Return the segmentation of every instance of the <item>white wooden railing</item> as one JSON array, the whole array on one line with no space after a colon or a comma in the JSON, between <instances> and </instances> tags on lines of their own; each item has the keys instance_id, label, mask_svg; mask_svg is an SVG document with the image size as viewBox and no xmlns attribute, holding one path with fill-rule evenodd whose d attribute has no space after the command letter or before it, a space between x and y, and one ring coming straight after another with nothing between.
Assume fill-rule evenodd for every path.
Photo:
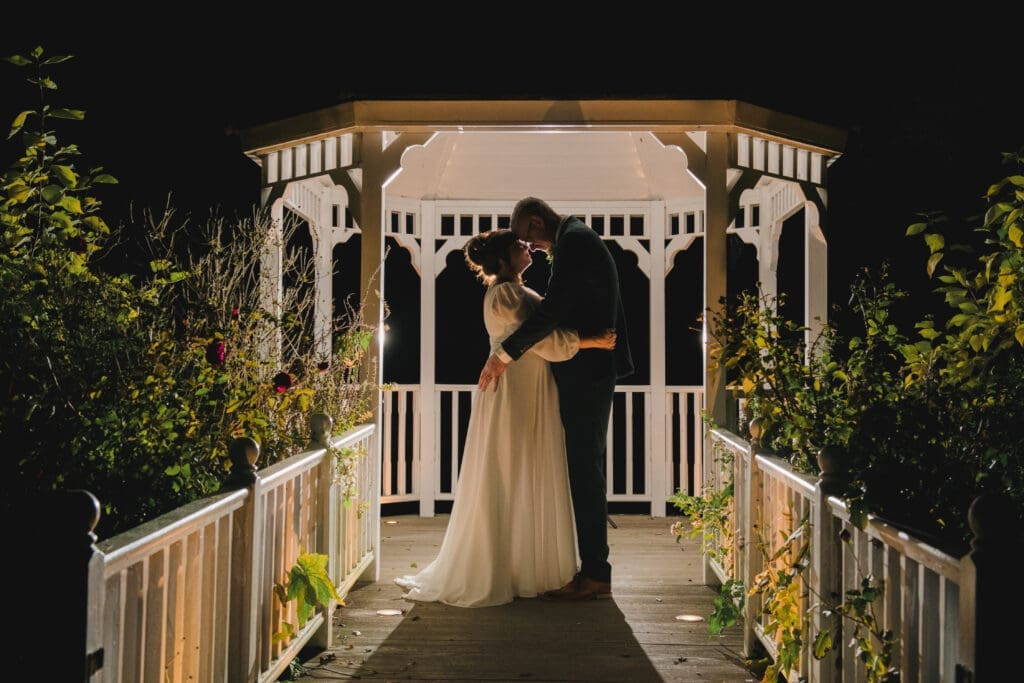
<instances>
[{"instance_id":1,"label":"white wooden railing","mask_svg":"<svg viewBox=\"0 0 1024 683\"><path fill-rule=\"evenodd\" d=\"M698 386L674 386L666 388L666 410L663 416L652 416L651 388L646 386L619 386L616 391L607 443L607 492L609 502L649 502L652 515L664 516L667 498L676 491L699 492L702 486L703 453L702 388ZM454 497L475 384L439 384L434 386L433 402L426 405L418 385L403 385L385 393L382 414L382 447L381 500L383 504L411 501L425 501L428 511L433 511L433 501L452 501ZM430 429L425 431L424 420L431 420ZM653 443L664 444L656 453Z\"/></svg>"},{"instance_id":2,"label":"white wooden railing","mask_svg":"<svg viewBox=\"0 0 1024 683\"><path fill-rule=\"evenodd\" d=\"M898 670L900 683L952 683L1001 680L1002 666L1010 662L1010 653L990 639L988 649L981 642L980 633L997 636L993 610L1006 611L989 592L986 605L979 600L980 566L994 568L990 581L1000 572L1009 575L989 554L979 563L982 534L972 518L976 550L963 558L956 558L899 529L873 518L863 530L852 523L844 501L826 494L829 472L822 480L797 472L783 459L759 452L746 441L726 430L712 429L706 492L720 491L731 481L735 487L730 525L715 538L706 539L720 552L707 555L707 565L720 582L737 578L749 591L755 576L767 567L766 557L807 520L810 565L800 575L801 614L807 614L801 659L788 679L820 683L860 683L868 680L864 664L849 643L852 624L844 623L845 632L828 655L818 661L811 653L817 632L834 627L838 618L826 608L849 590L859 590L865 576L884 588L874 611L880 629L893 631L895 644L892 663ZM757 595L748 595L744 608L745 654L752 654L758 641L774 659L780 650ZM1006 520L986 520L994 526ZM1015 550L1010 549L1005 555L1007 561Z\"/></svg>"},{"instance_id":3,"label":"white wooden railing","mask_svg":"<svg viewBox=\"0 0 1024 683\"><path fill-rule=\"evenodd\" d=\"M342 597L360 577L376 581L379 562L379 485L375 425L363 425L330 442L334 449L352 449L355 471L347 481L354 482L356 495L346 503L346 484L334 455L324 446L330 425L323 416L314 419L315 439L308 450L257 472L254 466L258 450L253 441L239 440L232 444L233 482L239 488L192 503L97 545L90 563L87 647L92 665L91 681L116 682L240 681L275 681L308 642L325 646L331 643L331 607L317 611L291 639L274 639L286 622L297 626L295 602L283 603L275 597L274 585L283 581L301 552L329 555L328 572Z\"/></svg>"}]
</instances>

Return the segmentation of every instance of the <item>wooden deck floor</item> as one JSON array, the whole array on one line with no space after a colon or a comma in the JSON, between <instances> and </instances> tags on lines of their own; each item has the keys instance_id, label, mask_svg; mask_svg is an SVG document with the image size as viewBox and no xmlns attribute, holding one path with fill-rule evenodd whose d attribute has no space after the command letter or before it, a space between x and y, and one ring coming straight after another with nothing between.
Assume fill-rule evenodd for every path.
<instances>
[{"instance_id":1,"label":"wooden deck floor","mask_svg":"<svg viewBox=\"0 0 1024 683\"><path fill-rule=\"evenodd\" d=\"M614 599L565 604L528 598L498 607L469 609L406 601L392 579L426 565L437 553L449 516L430 518L409 516L383 518L381 582L357 585L334 614L334 645L330 650L304 653L302 679L378 681L513 682L570 681L602 682L693 681L747 682L756 680L739 655L743 638L738 624L716 638L708 635L706 621L690 623L676 619L677 615L691 614L708 617L716 592L700 583L700 554L695 540L678 543L668 529L673 519L633 515L612 515L618 528L609 528ZM401 609L401 616L379 616L380 609Z\"/></svg>"}]
</instances>

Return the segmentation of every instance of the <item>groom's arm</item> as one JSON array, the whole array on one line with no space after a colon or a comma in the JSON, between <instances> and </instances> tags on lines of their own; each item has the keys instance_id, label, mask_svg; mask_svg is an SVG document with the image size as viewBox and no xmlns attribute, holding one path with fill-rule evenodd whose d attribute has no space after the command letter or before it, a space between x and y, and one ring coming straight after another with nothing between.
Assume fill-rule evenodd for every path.
<instances>
[{"instance_id":1,"label":"groom's arm","mask_svg":"<svg viewBox=\"0 0 1024 683\"><path fill-rule=\"evenodd\" d=\"M577 266L580 259L579 248L582 244L574 243L572 234L567 234L565 238L566 242L562 245L552 263L552 273L546 294L530 316L508 337L495 350L495 354L506 363L516 360L537 343L549 335L556 328L562 325L575 300L576 288L572 286L575 280L573 273L577 272Z\"/></svg>"},{"instance_id":2,"label":"groom's arm","mask_svg":"<svg viewBox=\"0 0 1024 683\"><path fill-rule=\"evenodd\" d=\"M483 392L492 382L496 384L508 364L517 359L531 347L558 327L573 303L577 288L573 286L578 267L585 259L582 254L572 252L586 250L585 244L568 233L562 237L565 241L553 259L547 294L540 304L515 332L503 341L489 356L480 374L478 388Z\"/></svg>"}]
</instances>

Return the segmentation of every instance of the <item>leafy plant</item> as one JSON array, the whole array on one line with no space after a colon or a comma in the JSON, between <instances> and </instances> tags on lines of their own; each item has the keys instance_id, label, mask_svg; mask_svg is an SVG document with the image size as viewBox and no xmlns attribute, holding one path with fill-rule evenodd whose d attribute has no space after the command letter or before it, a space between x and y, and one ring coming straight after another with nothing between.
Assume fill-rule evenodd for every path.
<instances>
[{"instance_id":1,"label":"leafy plant","mask_svg":"<svg viewBox=\"0 0 1024 683\"><path fill-rule=\"evenodd\" d=\"M833 631L823 630L818 633L813 644L813 656L820 660L834 647L841 637L848 642L848 647L854 648L857 657L864 665L868 683L889 683L899 680L899 671L893 664L894 649L897 641L894 632L880 627L874 609L884 595L884 582L870 575L862 577L860 590L846 590L843 602L826 611L835 613L854 626L848 638L839 624Z\"/></svg>"},{"instance_id":2,"label":"leafy plant","mask_svg":"<svg viewBox=\"0 0 1024 683\"><path fill-rule=\"evenodd\" d=\"M343 505L349 509L357 497L357 462L366 455L366 448L361 444L356 447L329 448L336 462L335 473L335 481L341 483L344 494Z\"/></svg>"},{"instance_id":3,"label":"leafy plant","mask_svg":"<svg viewBox=\"0 0 1024 683\"><path fill-rule=\"evenodd\" d=\"M948 318L928 314L914 324L911 336L893 322L906 293L890 281L887 267L876 273L864 271L851 288L850 305L863 327L860 335L844 339L828 326L808 353L802 340L806 329L781 317L776 301L747 294L720 310L714 322L718 359L759 420L761 444L809 475L818 472L814 456L826 445L844 456L841 491L854 523L862 527L873 514L954 555L964 554L968 546L967 512L971 502L983 493L995 493L1010 501L1018 520L1007 520L1011 528L1018 528L1024 505L1024 316L1024 175L1010 173L986 192L988 207L972 242L956 243L948 236L956 226L945 216L933 216L908 228L908 236L922 235L929 253L925 269L941 283L935 290L950 309ZM774 638L779 654L765 671L766 682L791 672L805 646L799 576L807 567L806 519L776 550L766 552L767 563L749 591L760 595L767 620L764 631ZM899 680L893 663L896 635L881 628L874 612L885 586L872 575L862 575L859 589L847 591L838 605L815 596L825 613L840 616L835 629L818 632L811 651L818 659L845 641L854 649L872 683ZM688 514L706 515L713 525L729 524L709 502L688 502ZM1021 153L1005 155L1009 163L1023 164Z\"/></svg>"},{"instance_id":4,"label":"leafy plant","mask_svg":"<svg viewBox=\"0 0 1024 683\"><path fill-rule=\"evenodd\" d=\"M335 433L342 433L368 416L378 388L366 353L375 330L363 318L360 304L329 320L325 336L316 337L311 325L316 298L308 295L315 269L307 251L293 246L302 225L290 215L278 226L265 211L232 220L213 212L204 220L178 217L170 204L161 215L145 214L113 229L104 220L96 191L117 182L99 167L84 167L77 145L60 143L54 125L84 119L84 111L53 107L44 101L58 87L48 72L71 57L48 56L38 47L27 56L13 55L7 61L32 71L27 80L40 97L40 105L16 114L10 131L25 148L3 173L0 209L0 340L6 353L0 359L0 433L10 440L12 457L5 459L5 480L13 493L27 497L53 489L84 488L96 494L104 508L96 534L105 538L219 489L231 466L226 447L233 437L248 436L260 443L263 464L276 462L306 448L309 414L322 411L333 417ZM260 294L262 254L281 247L284 284L276 301ZM5 504L18 505L12 494Z\"/></svg>"},{"instance_id":5,"label":"leafy plant","mask_svg":"<svg viewBox=\"0 0 1024 683\"><path fill-rule=\"evenodd\" d=\"M679 543L684 536L701 539L700 549L701 553L712 558L724 566L730 575L735 575L734 558L731 551L733 535L731 521L734 511L734 486L731 476L732 452L716 443L714 460L720 468L721 474L729 479L718 489L707 487L701 496L691 496L679 490L668 499L689 520L675 522L669 529ZM745 596L745 588L742 582L730 579L721 585L708 621L710 635L716 635L736 623L742 613Z\"/></svg>"},{"instance_id":6,"label":"leafy plant","mask_svg":"<svg viewBox=\"0 0 1024 683\"><path fill-rule=\"evenodd\" d=\"M775 550L770 549L762 538L758 543L758 547L765 556L764 569L754 577L748 595L761 595L761 611L769 617L764 624L764 633L775 642L777 653L772 664L767 667L762 680L766 683L774 683L781 674L787 677L799 661L806 625L802 586L799 576L807 568L810 546L805 536L810 523L805 517Z\"/></svg>"},{"instance_id":7,"label":"leafy plant","mask_svg":"<svg viewBox=\"0 0 1024 683\"><path fill-rule=\"evenodd\" d=\"M284 621L282 630L273 635L274 642L291 639L303 628L317 607L328 607L334 602L344 606L343 598L337 593L336 588L327 573L328 555L302 552L298 557L295 564L283 581L274 585L275 594L283 605L296 600L297 625Z\"/></svg>"}]
</instances>

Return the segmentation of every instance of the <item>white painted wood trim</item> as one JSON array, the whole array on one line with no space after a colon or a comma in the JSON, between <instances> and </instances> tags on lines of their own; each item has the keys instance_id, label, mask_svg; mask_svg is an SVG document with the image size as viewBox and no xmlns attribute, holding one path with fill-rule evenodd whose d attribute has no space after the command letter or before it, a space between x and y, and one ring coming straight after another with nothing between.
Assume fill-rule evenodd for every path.
<instances>
[{"instance_id":1,"label":"white painted wood trim","mask_svg":"<svg viewBox=\"0 0 1024 683\"><path fill-rule=\"evenodd\" d=\"M805 346L809 353L813 352L811 345L821 334L828 320L828 246L821 225L821 219L817 206L812 202L805 202L805 262L804 266L805 308L804 314L806 323Z\"/></svg>"},{"instance_id":2,"label":"white painted wood trim","mask_svg":"<svg viewBox=\"0 0 1024 683\"><path fill-rule=\"evenodd\" d=\"M667 216L665 202L652 202L648 210L650 241L650 324L650 385L645 422L649 429L650 439L647 449L646 468L649 485L646 489L651 497L651 516L662 517L666 515L666 500L671 494L671 453L667 447L666 422L662 416L667 416L666 403L665 278L668 270L665 264L665 249Z\"/></svg>"},{"instance_id":3,"label":"white painted wood trim","mask_svg":"<svg viewBox=\"0 0 1024 683\"><path fill-rule=\"evenodd\" d=\"M436 230L436 216L434 201L422 201L419 208L419 229L421 234L420 327L420 365L419 408L420 412L417 457L418 475L416 485L419 495L420 516L434 517L435 500L439 484L436 479L438 456L437 424L439 415L438 396L436 389L436 289L437 263L434 257L434 245Z\"/></svg>"}]
</instances>

